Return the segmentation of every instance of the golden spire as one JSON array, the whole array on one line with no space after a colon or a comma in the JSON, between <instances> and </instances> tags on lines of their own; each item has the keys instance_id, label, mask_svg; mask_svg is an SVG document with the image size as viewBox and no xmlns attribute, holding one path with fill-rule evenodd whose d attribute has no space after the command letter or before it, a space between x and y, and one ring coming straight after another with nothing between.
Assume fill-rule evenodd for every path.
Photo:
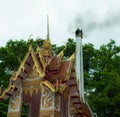
<instances>
[{"instance_id":1,"label":"golden spire","mask_svg":"<svg viewBox=\"0 0 120 117\"><path fill-rule=\"evenodd\" d=\"M48 39L44 40L42 48L43 54L45 56L52 56L53 54L52 50L52 46L49 35L49 16L47 14L47 38Z\"/></svg>"},{"instance_id":2,"label":"golden spire","mask_svg":"<svg viewBox=\"0 0 120 117\"><path fill-rule=\"evenodd\" d=\"M47 39L49 39L49 15L47 15Z\"/></svg>"}]
</instances>

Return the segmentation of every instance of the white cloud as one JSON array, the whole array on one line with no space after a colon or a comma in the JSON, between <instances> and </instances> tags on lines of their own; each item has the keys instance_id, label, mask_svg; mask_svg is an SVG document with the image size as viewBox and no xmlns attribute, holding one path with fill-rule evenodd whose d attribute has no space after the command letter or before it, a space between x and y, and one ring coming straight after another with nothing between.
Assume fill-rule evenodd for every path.
<instances>
[{"instance_id":1,"label":"white cloud","mask_svg":"<svg viewBox=\"0 0 120 117\"><path fill-rule=\"evenodd\" d=\"M84 42L91 42L97 46L99 46L105 42L109 42L107 41L111 38L114 38L119 44L120 42L118 41L119 37L119 30L120 22L119 24L120 14L119 15L120 8L119 1L117 0L73 0L60 0L62 1L54 0L50 1L50 0L5 0L0 2L0 46L3 46L10 39L20 39L22 38L26 40L30 34L33 34L33 37L41 36L39 37L44 38L46 37L46 15L49 14L50 16L50 28L51 42L59 44L63 44L63 41L66 41L69 37L74 38L74 33L73 33L77 26L79 26L83 28L86 33L87 33L85 38L88 40ZM111 25L105 27L105 23L109 23ZM76 22L76 18L77 19L79 23ZM88 32L88 28L89 26L89 30ZM99 28L102 27L103 25L103 28ZM92 27L93 29L90 28Z\"/></svg>"}]
</instances>

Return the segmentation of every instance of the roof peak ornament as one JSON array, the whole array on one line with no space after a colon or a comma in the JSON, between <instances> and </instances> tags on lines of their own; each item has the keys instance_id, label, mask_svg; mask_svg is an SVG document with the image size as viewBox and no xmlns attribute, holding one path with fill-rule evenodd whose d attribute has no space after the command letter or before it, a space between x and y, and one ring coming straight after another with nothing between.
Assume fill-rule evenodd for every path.
<instances>
[{"instance_id":1,"label":"roof peak ornament","mask_svg":"<svg viewBox=\"0 0 120 117\"><path fill-rule=\"evenodd\" d=\"M47 39L44 40L42 47L43 55L46 56L53 56L52 47L52 46L49 35L49 15L47 15Z\"/></svg>"}]
</instances>

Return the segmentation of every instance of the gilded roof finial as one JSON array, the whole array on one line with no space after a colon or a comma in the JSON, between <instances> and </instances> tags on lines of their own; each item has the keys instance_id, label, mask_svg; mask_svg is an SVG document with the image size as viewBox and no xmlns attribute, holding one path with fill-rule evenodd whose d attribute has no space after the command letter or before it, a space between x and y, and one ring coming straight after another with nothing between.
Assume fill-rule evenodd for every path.
<instances>
[{"instance_id":1,"label":"gilded roof finial","mask_svg":"<svg viewBox=\"0 0 120 117\"><path fill-rule=\"evenodd\" d=\"M49 39L49 15L47 15L47 39Z\"/></svg>"},{"instance_id":2,"label":"gilded roof finial","mask_svg":"<svg viewBox=\"0 0 120 117\"><path fill-rule=\"evenodd\" d=\"M44 40L42 48L43 54L45 56L52 56L53 54L52 50L52 46L49 35L49 16L47 14L47 38L48 39Z\"/></svg>"}]
</instances>

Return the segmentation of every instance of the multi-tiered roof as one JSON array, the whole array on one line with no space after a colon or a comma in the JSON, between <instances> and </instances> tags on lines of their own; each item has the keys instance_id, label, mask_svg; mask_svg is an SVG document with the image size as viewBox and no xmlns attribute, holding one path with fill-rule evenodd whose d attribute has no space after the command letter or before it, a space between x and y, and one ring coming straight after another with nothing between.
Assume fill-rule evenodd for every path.
<instances>
[{"instance_id":1,"label":"multi-tiered roof","mask_svg":"<svg viewBox=\"0 0 120 117\"><path fill-rule=\"evenodd\" d=\"M34 95L34 91L36 94L41 90L41 86L43 85L47 87L54 93L59 93L65 96L68 95L71 99L70 103L72 110L73 113L77 113L79 115L87 117L91 117L91 114L87 105L85 102L84 104L80 98L80 94L77 81L76 79L75 68L75 54L71 55L71 57L66 60L64 60L64 53L65 47L58 55L54 55L53 51L52 50L52 46L48 35L46 40L44 42L42 48L38 47L37 48L35 52L30 44L29 49L25 57L21 63L17 71L12 74L9 85L2 93L0 97L0 100L3 100L7 98L11 98L21 87L23 91L23 97L25 94L29 94L32 97Z\"/></svg>"}]
</instances>

